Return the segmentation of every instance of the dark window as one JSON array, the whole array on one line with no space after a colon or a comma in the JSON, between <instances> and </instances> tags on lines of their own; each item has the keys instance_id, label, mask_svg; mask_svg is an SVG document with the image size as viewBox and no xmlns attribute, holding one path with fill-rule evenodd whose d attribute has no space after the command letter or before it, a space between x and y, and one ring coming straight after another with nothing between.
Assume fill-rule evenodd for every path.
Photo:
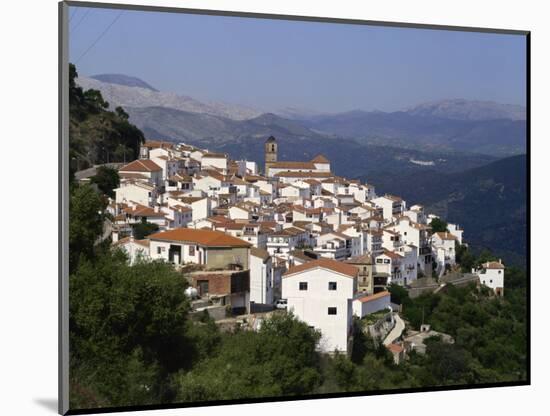
<instances>
[{"instance_id":1,"label":"dark window","mask_svg":"<svg viewBox=\"0 0 550 416\"><path fill-rule=\"evenodd\" d=\"M328 285L328 289L332 291L337 290L337 282L329 282Z\"/></svg>"},{"instance_id":2,"label":"dark window","mask_svg":"<svg viewBox=\"0 0 550 416\"><path fill-rule=\"evenodd\" d=\"M306 282L299 282L299 290L303 291L308 289L308 283Z\"/></svg>"},{"instance_id":3,"label":"dark window","mask_svg":"<svg viewBox=\"0 0 550 416\"><path fill-rule=\"evenodd\" d=\"M157 247L157 254L161 254L161 247Z\"/></svg>"},{"instance_id":4,"label":"dark window","mask_svg":"<svg viewBox=\"0 0 550 416\"><path fill-rule=\"evenodd\" d=\"M387 264L391 263L390 262L390 260L388 259L384 259L384 263Z\"/></svg>"},{"instance_id":5,"label":"dark window","mask_svg":"<svg viewBox=\"0 0 550 416\"><path fill-rule=\"evenodd\" d=\"M337 315L337 308L335 307L328 307L328 315Z\"/></svg>"},{"instance_id":6,"label":"dark window","mask_svg":"<svg viewBox=\"0 0 550 416\"><path fill-rule=\"evenodd\" d=\"M189 254L190 256L194 256L195 254L195 247L193 246L189 246Z\"/></svg>"}]
</instances>

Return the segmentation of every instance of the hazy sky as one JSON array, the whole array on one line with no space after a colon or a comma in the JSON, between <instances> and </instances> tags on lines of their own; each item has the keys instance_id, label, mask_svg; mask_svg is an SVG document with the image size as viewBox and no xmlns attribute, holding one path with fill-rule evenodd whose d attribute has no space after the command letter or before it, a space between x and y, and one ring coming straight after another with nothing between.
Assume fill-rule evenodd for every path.
<instances>
[{"instance_id":1,"label":"hazy sky","mask_svg":"<svg viewBox=\"0 0 550 416\"><path fill-rule=\"evenodd\" d=\"M427 101L449 98L488 100L504 103L525 105L525 36L505 35L321 23L131 11L108 10L70 7L70 61L76 62L78 72L86 76L104 73L120 73L139 77L161 91L171 91L199 99L238 103L265 110L272 110L288 107L334 112L356 109L393 111Z\"/></svg>"}]
</instances>

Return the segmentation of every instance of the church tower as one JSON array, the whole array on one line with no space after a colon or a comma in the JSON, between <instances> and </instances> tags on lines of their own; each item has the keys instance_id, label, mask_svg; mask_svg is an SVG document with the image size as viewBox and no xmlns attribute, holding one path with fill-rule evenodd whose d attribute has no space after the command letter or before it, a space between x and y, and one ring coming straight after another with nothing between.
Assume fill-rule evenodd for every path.
<instances>
[{"instance_id":1,"label":"church tower","mask_svg":"<svg viewBox=\"0 0 550 416\"><path fill-rule=\"evenodd\" d=\"M271 136L266 140L264 145L265 165L264 175L268 175L268 168L275 162L277 162L277 151L278 153L277 145L278 147L275 137Z\"/></svg>"}]
</instances>

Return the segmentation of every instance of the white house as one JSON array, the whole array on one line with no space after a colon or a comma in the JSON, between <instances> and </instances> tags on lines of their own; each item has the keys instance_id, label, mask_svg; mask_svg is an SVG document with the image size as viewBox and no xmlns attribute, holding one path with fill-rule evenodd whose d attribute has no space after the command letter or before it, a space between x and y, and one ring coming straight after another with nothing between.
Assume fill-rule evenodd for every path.
<instances>
[{"instance_id":1,"label":"white house","mask_svg":"<svg viewBox=\"0 0 550 416\"><path fill-rule=\"evenodd\" d=\"M125 251L128 256L129 262L130 264L134 264L138 259L146 260L150 258L149 253L149 245L150 241L147 239L141 240L137 240L130 236L121 239L112 244L114 248L119 248L124 251Z\"/></svg>"},{"instance_id":2,"label":"white house","mask_svg":"<svg viewBox=\"0 0 550 416\"><path fill-rule=\"evenodd\" d=\"M137 181L133 182L123 182L119 187L114 189L115 195L115 201L117 204L124 203L128 203L132 201L145 206L152 206L156 200L157 194L156 187L149 183Z\"/></svg>"},{"instance_id":3,"label":"white house","mask_svg":"<svg viewBox=\"0 0 550 416\"><path fill-rule=\"evenodd\" d=\"M375 204L383 209L383 216L384 220L389 221L394 217L402 215L405 210L406 206L405 202L399 197L387 194L373 199L372 200Z\"/></svg>"},{"instance_id":4,"label":"white house","mask_svg":"<svg viewBox=\"0 0 550 416\"><path fill-rule=\"evenodd\" d=\"M439 275L442 275L447 267L453 267L456 263L455 254L455 243L457 239L454 235L448 232L436 232L431 236L432 254L437 264L437 271Z\"/></svg>"},{"instance_id":5,"label":"white house","mask_svg":"<svg viewBox=\"0 0 550 416\"><path fill-rule=\"evenodd\" d=\"M256 248L252 247L250 251L250 302L254 302L258 304L262 304L271 305L273 302L273 289L272 266L272 258L266 250Z\"/></svg>"},{"instance_id":6,"label":"white house","mask_svg":"<svg viewBox=\"0 0 550 416\"><path fill-rule=\"evenodd\" d=\"M340 351L347 352L352 328L352 302L357 289L357 279L358 269L353 266L333 260L325 259L318 259L301 265L292 267L283 275L282 290L282 296L288 301L288 309L299 319L311 326L321 331L322 336L319 346L320 350L324 352Z\"/></svg>"},{"instance_id":7,"label":"white house","mask_svg":"<svg viewBox=\"0 0 550 416\"><path fill-rule=\"evenodd\" d=\"M310 245L309 233L305 230L294 227L289 227L269 234L268 233L266 247L271 256L278 255L285 259L289 252L300 246Z\"/></svg>"},{"instance_id":8,"label":"white house","mask_svg":"<svg viewBox=\"0 0 550 416\"><path fill-rule=\"evenodd\" d=\"M206 153L202 155L201 164L202 169L209 168L215 168L219 169L224 172L226 172L228 167L228 160L226 154L212 153Z\"/></svg>"},{"instance_id":9,"label":"white house","mask_svg":"<svg viewBox=\"0 0 550 416\"><path fill-rule=\"evenodd\" d=\"M494 261L482 264L480 269L472 269L472 273L478 275L480 279L480 283L494 290L495 294L498 296L503 296L504 292L504 277L505 267L500 259L498 262Z\"/></svg>"},{"instance_id":10,"label":"white house","mask_svg":"<svg viewBox=\"0 0 550 416\"><path fill-rule=\"evenodd\" d=\"M458 224L448 223L447 228L450 233L455 236L459 244L463 244L462 243L463 230Z\"/></svg>"},{"instance_id":11,"label":"white house","mask_svg":"<svg viewBox=\"0 0 550 416\"><path fill-rule=\"evenodd\" d=\"M147 159L139 159L141 160L136 160L124 166L119 169L119 173L121 176L126 175L138 174L141 176L146 177L149 182L155 186L158 187L162 186L163 180L162 168L152 161Z\"/></svg>"},{"instance_id":12,"label":"white house","mask_svg":"<svg viewBox=\"0 0 550 416\"><path fill-rule=\"evenodd\" d=\"M238 238L233 237L222 232L209 230L201 230L186 228L177 228L177 229L156 233L149 236L150 244L150 255L152 259L160 259L177 265L191 263L202 265L214 269L226 269L233 265L238 265L245 270L249 268L249 254L250 244Z\"/></svg>"},{"instance_id":13,"label":"white house","mask_svg":"<svg viewBox=\"0 0 550 416\"><path fill-rule=\"evenodd\" d=\"M363 293L358 294L354 299L352 303L353 310L353 314L358 317L362 318L367 315L386 309L390 307L390 292L386 291L382 291L375 294L370 295Z\"/></svg>"}]
</instances>

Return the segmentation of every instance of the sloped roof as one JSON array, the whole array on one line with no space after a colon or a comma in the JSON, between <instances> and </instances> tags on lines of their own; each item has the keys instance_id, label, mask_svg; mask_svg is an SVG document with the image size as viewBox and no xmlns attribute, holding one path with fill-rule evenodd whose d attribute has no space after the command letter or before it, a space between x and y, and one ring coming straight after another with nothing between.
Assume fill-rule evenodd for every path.
<instances>
[{"instance_id":1,"label":"sloped roof","mask_svg":"<svg viewBox=\"0 0 550 416\"><path fill-rule=\"evenodd\" d=\"M319 258L319 259L308 262L304 264L292 267L282 276L286 277L303 272L314 269L321 268L333 271L337 273L345 275L349 277L354 278L358 275L358 269L351 265L340 262L335 260L324 258Z\"/></svg>"},{"instance_id":2,"label":"sloped roof","mask_svg":"<svg viewBox=\"0 0 550 416\"><path fill-rule=\"evenodd\" d=\"M493 262L489 262L482 264L482 267L486 269L503 269L505 268L503 264L502 263L495 261L491 261Z\"/></svg>"},{"instance_id":3,"label":"sloped roof","mask_svg":"<svg viewBox=\"0 0 550 416\"><path fill-rule=\"evenodd\" d=\"M330 161L324 156L320 154L318 155L310 161L316 163L330 163Z\"/></svg>"},{"instance_id":4,"label":"sloped roof","mask_svg":"<svg viewBox=\"0 0 550 416\"><path fill-rule=\"evenodd\" d=\"M265 250L254 247L251 247L250 253L252 256L260 258L264 262L268 260L270 256L270 254Z\"/></svg>"},{"instance_id":5,"label":"sloped roof","mask_svg":"<svg viewBox=\"0 0 550 416\"><path fill-rule=\"evenodd\" d=\"M177 228L177 229L156 233L148 237L152 240L160 240L180 242L189 242L208 247L250 247L250 244L238 238L231 236L219 231L184 228Z\"/></svg>"},{"instance_id":6,"label":"sloped roof","mask_svg":"<svg viewBox=\"0 0 550 416\"><path fill-rule=\"evenodd\" d=\"M358 297L355 299L362 303L369 302L388 296L390 296L390 292L388 291L384 291L371 295L366 295Z\"/></svg>"},{"instance_id":7,"label":"sloped roof","mask_svg":"<svg viewBox=\"0 0 550 416\"><path fill-rule=\"evenodd\" d=\"M150 172L159 171L163 169L151 160L147 159L140 160L136 160L120 168L119 171L138 172Z\"/></svg>"},{"instance_id":8,"label":"sloped roof","mask_svg":"<svg viewBox=\"0 0 550 416\"><path fill-rule=\"evenodd\" d=\"M311 162L291 161L280 161L278 162L274 162L270 164L270 168L285 169L312 169L312 170L316 169L315 165Z\"/></svg>"}]
</instances>

